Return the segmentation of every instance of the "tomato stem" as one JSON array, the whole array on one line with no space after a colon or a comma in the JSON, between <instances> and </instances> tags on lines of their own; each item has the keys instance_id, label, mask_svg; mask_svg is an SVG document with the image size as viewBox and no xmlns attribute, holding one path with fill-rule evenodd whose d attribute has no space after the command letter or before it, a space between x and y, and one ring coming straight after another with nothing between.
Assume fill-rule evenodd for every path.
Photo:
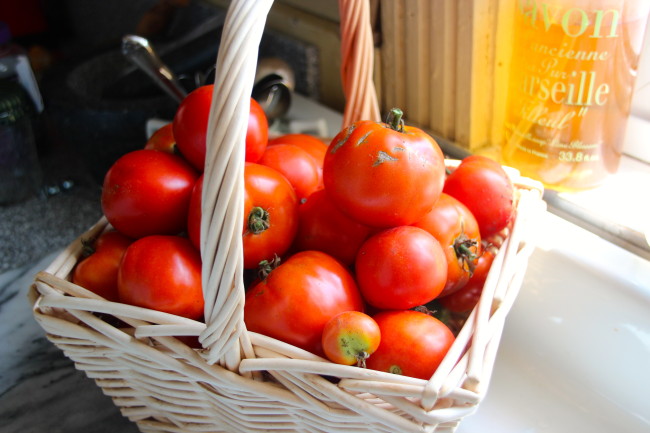
<instances>
[{"instance_id":1,"label":"tomato stem","mask_svg":"<svg viewBox=\"0 0 650 433\"><path fill-rule=\"evenodd\" d=\"M361 351L356 355L357 361L357 367L362 368L366 368L366 360L370 355L365 351Z\"/></svg>"},{"instance_id":2,"label":"tomato stem","mask_svg":"<svg viewBox=\"0 0 650 433\"><path fill-rule=\"evenodd\" d=\"M273 259L269 260L263 260L259 262L258 267L258 276L261 280L265 280L271 272L275 269L280 265L281 261L280 257L276 253Z\"/></svg>"},{"instance_id":3,"label":"tomato stem","mask_svg":"<svg viewBox=\"0 0 650 433\"><path fill-rule=\"evenodd\" d=\"M248 216L248 231L254 234L259 234L270 228L269 213L261 207L253 207L250 212Z\"/></svg>"},{"instance_id":4,"label":"tomato stem","mask_svg":"<svg viewBox=\"0 0 650 433\"><path fill-rule=\"evenodd\" d=\"M471 276L474 271L476 261L478 257L475 252L478 244L476 240L470 239L464 234L459 236L454 243L454 250L459 261L461 261L463 268L467 270Z\"/></svg>"},{"instance_id":5,"label":"tomato stem","mask_svg":"<svg viewBox=\"0 0 650 433\"><path fill-rule=\"evenodd\" d=\"M404 128L403 111L398 108L392 108L388 114L386 122L390 127L392 129L398 132L403 132Z\"/></svg>"}]
</instances>

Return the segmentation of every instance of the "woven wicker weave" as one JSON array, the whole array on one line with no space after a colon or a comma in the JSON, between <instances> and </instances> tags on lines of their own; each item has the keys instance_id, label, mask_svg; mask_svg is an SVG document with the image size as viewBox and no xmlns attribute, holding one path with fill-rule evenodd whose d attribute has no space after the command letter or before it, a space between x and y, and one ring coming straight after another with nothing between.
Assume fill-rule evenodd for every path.
<instances>
[{"instance_id":1,"label":"woven wicker weave","mask_svg":"<svg viewBox=\"0 0 650 433\"><path fill-rule=\"evenodd\" d=\"M535 217L543 207L540 185L507 169L517 189L517 218L493 265L478 306L470 315L455 342L433 377L429 381L336 364L292 346L246 330L243 320L244 287L243 283L242 248L244 140L258 47L271 0L235 0L229 9L217 62L217 81L208 131L208 149L203 200L202 249L206 324L168 314L108 301L70 282L70 275L82 252L81 239L93 238L110 227L104 218L62 252L48 268L37 275L30 292L34 315L52 341L90 377L143 432L292 431L317 432L432 432L453 431L462 417L473 412L485 394L506 316L517 294L533 247L527 237ZM366 1L340 1L342 27L343 79L347 100L345 122L378 116L376 97L372 85L372 42ZM199 336L203 349L191 349L177 336ZM459 161L447 161L449 167Z\"/></svg>"}]
</instances>

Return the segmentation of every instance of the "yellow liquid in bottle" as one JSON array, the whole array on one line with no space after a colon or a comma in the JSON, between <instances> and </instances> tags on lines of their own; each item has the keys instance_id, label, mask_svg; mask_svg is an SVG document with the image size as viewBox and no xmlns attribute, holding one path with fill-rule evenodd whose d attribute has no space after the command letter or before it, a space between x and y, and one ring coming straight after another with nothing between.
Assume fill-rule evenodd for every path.
<instances>
[{"instance_id":1,"label":"yellow liquid in bottle","mask_svg":"<svg viewBox=\"0 0 650 433\"><path fill-rule=\"evenodd\" d=\"M517 168L526 176L540 180L549 188L560 190L577 190L597 186L610 174L617 170L629 112L637 65L647 20L648 7L631 7L632 1L617 0L572 2L556 0L543 1L518 0L514 20L514 40L502 150L503 163Z\"/></svg>"}]
</instances>

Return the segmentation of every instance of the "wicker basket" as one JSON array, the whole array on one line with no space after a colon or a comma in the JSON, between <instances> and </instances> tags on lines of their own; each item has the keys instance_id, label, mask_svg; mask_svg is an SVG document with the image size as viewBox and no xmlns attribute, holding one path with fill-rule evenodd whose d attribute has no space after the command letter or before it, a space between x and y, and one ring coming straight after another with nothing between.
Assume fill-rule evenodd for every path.
<instances>
[{"instance_id":1,"label":"wicker basket","mask_svg":"<svg viewBox=\"0 0 650 433\"><path fill-rule=\"evenodd\" d=\"M110 226L104 218L62 252L48 268L37 275L29 293L34 315L49 337L73 361L78 369L84 370L143 432L203 432L294 431L317 432L432 432L453 431L464 416L473 412L486 393L504 322L519 289L533 245L527 239L534 217L544 206L541 184L519 176L516 171L508 169L517 191L517 217L493 264L481 300L467 320L441 365L429 381L336 364L292 346L246 330L243 320L244 297L241 232L242 223L244 139L249 100L257 58L257 49L271 1L235 0L229 9L217 63L217 82L209 127L203 203L202 240L203 276L206 324L169 314L107 301L70 281L70 275L82 252L81 240L96 237ZM344 120L377 117L376 98L372 84L372 42L366 1L341 1L343 81L348 100ZM203 348L193 350L177 336L198 336Z\"/></svg>"}]
</instances>

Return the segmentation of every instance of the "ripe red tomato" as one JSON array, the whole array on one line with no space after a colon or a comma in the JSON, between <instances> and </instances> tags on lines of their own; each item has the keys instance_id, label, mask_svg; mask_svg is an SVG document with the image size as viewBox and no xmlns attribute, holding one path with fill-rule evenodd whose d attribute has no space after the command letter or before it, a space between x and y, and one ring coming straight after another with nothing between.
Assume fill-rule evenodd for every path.
<instances>
[{"instance_id":1,"label":"ripe red tomato","mask_svg":"<svg viewBox=\"0 0 650 433\"><path fill-rule=\"evenodd\" d=\"M323 356L321 337L326 323L337 314L347 311L363 311L363 303L356 284L352 276L338 261L324 253L316 251L304 251L291 256L247 292L244 310L244 319L248 330L272 337L317 354Z\"/></svg>"},{"instance_id":2,"label":"ripe red tomato","mask_svg":"<svg viewBox=\"0 0 650 433\"><path fill-rule=\"evenodd\" d=\"M324 164L324 184L333 202L343 211L360 222L373 227L389 227L412 224L424 216L433 206L442 191L445 174L444 156L434 139L420 129L402 125L400 110L390 125L380 122L360 121L342 130L333 140L328 149Z\"/></svg>"},{"instance_id":3,"label":"ripe red tomato","mask_svg":"<svg viewBox=\"0 0 650 433\"><path fill-rule=\"evenodd\" d=\"M467 284L457 291L445 296L438 298L439 303L445 308L456 313L466 313L472 310L478 302L483 290L488 273L490 269L496 253L495 249L485 246L478 260L474 271Z\"/></svg>"},{"instance_id":4,"label":"ripe red tomato","mask_svg":"<svg viewBox=\"0 0 650 433\"><path fill-rule=\"evenodd\" d=\"M289 144L277 144L272 146L268 146L258 163L275 169L286 177L294 188L299 200L303 200L319 188L320 179L319 174L319 168L314 158L301 148L295 145Z\"/></svg>"},{"instance_id":5,"label":"ripe red tomato","mask_svg":"<svg viewBox=\"0 0 650 433\"><path fill-rule=\"evenodd\" d=\"M375 352L379 345L381 337L379 327L372 317L358 311L347 311L337 315L327 322L322 333L322 343L323 349L328 359L333 362L345 365L357 365L365 368L367 358Z\"/></svg>"},{"instance_id":6,"label":"ripe red tomato","mask_svg":"<svg viewBox=\"0 0 650 433\"><path fill-rule=\"evenodd\" d=\"M196 168L200 171L204 170L206 151L206 138L210 109L213 95L214 85L204 85L191 92L181 103L175 115L173 122L173 133L176 139L178 148L184 157ZM268 136L268 121L261 107L252 97L246 140L246 160L254 162L261 157L267 144Z\"/></svg>"},{"instance_id":7,"label":"ripe red tomato","mask_svg":"<svg viewBox=\"0 0 650 433\"><path fill-rule=\"evenodd\" d=\"M254 163L246 163L244 173L245 192L244 209L244 230L243 235L244 267L248 269L255 269L262 260L272 260L275 255L282 256L292 244L298 227L298 202L294 189L286 178L277 171L269 167Z\"/></svg>"},{"instance_id":8,"label":"ripe red tomato","mask_svg":"<svg viewBox=\"0 0 650 433\"><path fill-rule=\"evenodd\" d=\"M421 228L410 226L400 226L377 233L364 242L357 255L355 266L357 281L364 299L371 305L380 309L406 309L425 304L438 296L444 288L447 276L447 265L444 252L438 241L430 234Z\"/></svg>"},{"instance_id":9,"label":"ripe red tomato","mask_svg":"<svg viewBox=\"0 0 650 433\"><path fill-rule=\"evenodd\" d=\"M356 221L340 211L329 199L325 190L319 190L310 195L306 201L299 206L299 219L298 228L293 247L295 251L314 250L322 251L336 258L346 265L351 265L354 261L357 253L362 244L369 236L372 229Z\"/></svg>"},{"instance_id":10,"label":"ripe red tomato","mask_svg":"<svg viewBox=\"0 0 650 433\"><path fill-rule=\"evenodd\" d=\"M293 134L286 134L270 140L269 139L268 146L272 146L276 144L292 144L300 147L312 156L317 163L319 175L319 188L320 190L323 186L322 174L324 161L327 150L327 144L321 140L313 136L306 134L295 133Z\"/></svg>"},{"instance_id":11,"label":"ripe red tomato","mask_svg":"<svg viewBox=\"0 0 650 433\"><path fill-rule=\"evenodd\" d=\"M258 162L262 155L263 155L268 143L268 120L260 104L255 99L251 98L250 103L250 112L246 137L246 147L245 160L249 162Z\"/></svg>"},{"instance_id":12,"label":"ripe red tomato","mask_svg":"<svg viewBox=\"0 0 650 433\"><path fill-rule=\"evenodd\" d=\"M176 147L176 141L173 135L173 123L168 123L153 133L146 143L144 149L157 150L173 154L177 154L179 153Z\"/></svg>"},{"instance_id":13,"label":"ripe red tomato","mask_svg":"<svg viewBox=\"0 0 650 433\"><path fill-rule=\"evenodd\" d=\"M379 313L373 317L379 326L381 334L381 341L379 347L367 361L367 367L371 369L428 380L433 375L454 341L455 337L446 325L437 319L427 314L411 310L399 310Z\"/></svg>"},{"instance_id":14,"label":"ripe red tomato","mask_svg":"<svg viewBox=\"0 0 650 433\"><path fill-rule=\"evenodd\" d=\"M447 263L447 281L443 290L439 296L443 296L452 293L467 284L480 253L481 238L478 225L473 215L466 206L452 196L442 193L432 210L414 225L427 231L437 239L444 250Z\"/></svg>"},{"instance_id":15,"label":"ripe red tomato","mask_svg":"<svg viewBox=\"0 0 650 433\"><path fill-rule=\"evenodd\" d=\"M198 176L194 169L179 156L153 150L138 150L128 153L117 160L106 174L102 190L101 203L104 214L113 227L129 237L138 238L155 234L177 234L185 230L189 203L192 189Z\"/></svg>"},{"instance_id":16,"label":"ripe red tomato","mask_svg":"<svg viewBox=\"0 0 650 433\"><path fill-rule=\"evenodd\" d=\"M76 266L72 275L72 282L85 288L110 301L118 301L118 296L117 279L120 262L124 253L133 240L117 231L112 230L102 233L94 242L83 245L89 254L81 260Z\"/></svg>"},{"instance_id":17,"label":"ripe red tomato","mask_svg":"<svg viewBox=\"0 0 650 433\"><path fill-rule=\"evenodd\" d=\"M202 173L197 180L192 190L188 212L187 223L187 229L188 237L196 249L200 251L200 244L202 209L202 200L203 180L204 176Z\"/></svg>"},{"instance_id":18,"label":"ripe red tomato","mask_svg":"<svg viewBox=\"0 0 650 433\"><path fill-rule=\"evenodd\" d=\"M479 225L481 236L485 238L497 233L507 227L514 215L514 189L511 181L501 165L487 157L479 155L472 155L462 160L458 167L447 177L444 188L444 192L454 197L467 206L475 217Z\"/></svg>"},{"instance_id":19,"label":"ripe red tomato","mask_svg":"<svg viewBox=\"0 0 650 433\"><path fill-rule=\"evenodd\" d=\"M139 239L129 246L124 254L118 274L118 288L120 300L125 303L168 313L196 320L202 318L204 306L201 281L201 259L197 250L193 247L188 239L178 236L153 235Z\"/></svg>"}]
</instances>

